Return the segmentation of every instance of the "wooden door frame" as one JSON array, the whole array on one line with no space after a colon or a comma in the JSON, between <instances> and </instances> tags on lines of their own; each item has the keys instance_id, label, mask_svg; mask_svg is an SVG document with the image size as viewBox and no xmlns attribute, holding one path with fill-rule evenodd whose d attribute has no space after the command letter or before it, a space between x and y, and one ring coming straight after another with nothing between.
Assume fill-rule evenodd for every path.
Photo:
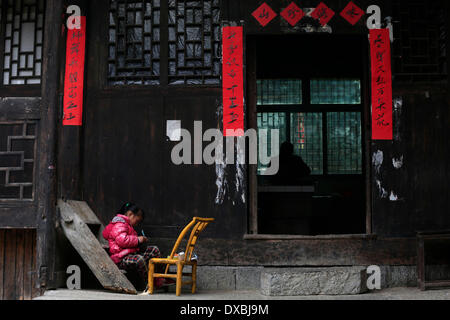
<instances>
[{"instance_id":1,"label":"wooden door frame","mask_svg":"<svg viewBox=\"0 0 450 320\"><path fill-rule=\"evenodd\" d=\"M42 65L41 96L40 124L41 130L38 143L40 147L38 154L39 165L36 189L36 196L38 200L36 216L37 239L36 248L36 263L37 281L36 285L40 288L42 294L45 289L52 287L54 282L55 248L56 199L56 130L58 118L58 110L61 102L59 98L60 66L64 32L62 26L63 9L64 1L56 0L47 0L45 11L44 42L42 55L43 59Z\"/></svg>"},{"instance_id":2,"label":"wooden door frame","mask_svg":"<svg viewBox=\"0 0 450 320\"><path fill-rule=\"evenodd\" d=\"M361 49L361 53L363 57L362 62L361 96L363 110L361 110L361 115L364 125L361 129L362 133L362 161L365 195L365 233L361 236L372 235L372 189L370 152L371 148L370 94L370 64L368 41ZM248 128L257 128L257 98L256 75L256 36L251 36L246 38L247 47L246 48L246 66L247 70L246 74L247 90L247 104ZM248 192L249 198L248 213L248 231L249 235L258 235L258 198L257 165L248 164ZM303 238L310 238L315 236L299 236ZM299 238L298 235L293 238ZM251 236L246 238L252 238Z\"/></svg>"},{"instance_id":3,"label":"wooden door frame","mask_svg":"<svg viewBox=\"0 0 450 320\"><path fill-rule=\"evenodd\" d=\"M255 37L247 37L246 41L247 45L246 50L247 57L246 58L246 75L247 91L246 89L247 97L247 105L248 127L249 128L257 129L257 97L256 74L256 41ZM257 208L258 194L257 190L258 186L257 179L257 164L248 164L248 171L249 186L248 191L249 198L248 213L248 229L249 234L258 234L258 219Z\"/></svg>"}]
</instances>

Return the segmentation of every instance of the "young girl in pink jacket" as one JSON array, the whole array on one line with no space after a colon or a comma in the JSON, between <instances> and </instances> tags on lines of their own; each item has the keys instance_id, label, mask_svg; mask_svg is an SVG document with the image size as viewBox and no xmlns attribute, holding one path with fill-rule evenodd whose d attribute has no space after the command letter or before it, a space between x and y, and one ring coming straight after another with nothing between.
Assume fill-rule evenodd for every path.
<instances>
[{"instance_id":1,"label":"young girl in pink jacket","mask_svg":"<svg viewBox=\"0 0 450 320\"><path fill-rule=\"evenodd\" d=\"M109 242L109 252L112 260L117 264L119 268L127 271L136 271L140 276L144 283L147 283L148 271L148 259L160 257L159 247L146 245L148 239L144 236L139 236L134 228L140 224L144 219L144 211L133 203L127 202L121 208L118 213L106 227L103 232L103 237ZM164 278L156 278L155 287L160 287L164 282Z\"/></svg>"}]
</instances>

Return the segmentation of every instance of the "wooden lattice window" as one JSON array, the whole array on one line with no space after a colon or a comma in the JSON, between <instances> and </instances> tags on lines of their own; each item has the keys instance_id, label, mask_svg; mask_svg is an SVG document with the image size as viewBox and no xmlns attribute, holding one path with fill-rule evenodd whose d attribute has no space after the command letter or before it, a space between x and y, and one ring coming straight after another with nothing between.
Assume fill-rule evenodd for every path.
<instances>
[{"instance_id":1,"label":"wooden lattice window","mask_svg":"<svg viewBox=\"0 0 450 320\"><path fill-rule=\"evenodd\" d=\"M109 21L108 85L166 85L189 84L220 85L221 59L221 35L220 0L110 0Z\"/></svg>"},{"instance_id":2,"label":"wooden lattice window","mask_svg":"<svg viewBox=\"0 0 450 320\"><path fill-rule=\"evenodd\" d=\"M44 0L3 0L0 5L1 11L1 24L0 69L2 73L2 84L6 86L11 85L32 85L40 84L41 80L43 37L45 2Z\"/></svg>"},{"instance_id":3,"label":"wooden lattice window","mask_svg":"<svg viewBox=\"0 0 450 320\"><path fill-rule=\"evenodd\" d=\"M160 0L154 0L128 1L126 0L111 0L110 5L109 20L109 52L108 67L109 65L108 78L109 84L115 85L120 84L159 84L160 72Z\"/></svg>"},{"instance_id":4,"label":"wooden lattice window","mask_svg":"<svg viewBox=\"0 0 450 320\"><path fill-rule=\"evenodd\" d=\"M174 84L216 84L220 83L220 48L221 42L220 9L219 0L204 0L198 1L176 0L169 0L169 83Z\"/></svg>"},{"instance_id":5,"label":"wooden lattice window","mask_svg":"<svg viewBox=\"0 0 450 320\"><path fill-rule=\"evenodd\" d=\"M406 2L395 0L392 2L394 23L393 64L394 75L397 80L427 81L430 80L445 80L447 77L447 50L446 46L447 42L446 21L448 16L445 10L446 6L443 0L428 1L424 0L413 0Z\"/></svg>"},{"instance_id":6,"label":"wooden lattice window","mask_svg":"<svg viewBox=\"0 0 450 320\"><path fill-rule=\"evenodd\" d=\"M0 122L0 202L13 200L17 201L34 199L34 193L35 181L34 177L37 139L37 122L33 121L19 121L15 122Z\"/></svg>"}]
</instances>

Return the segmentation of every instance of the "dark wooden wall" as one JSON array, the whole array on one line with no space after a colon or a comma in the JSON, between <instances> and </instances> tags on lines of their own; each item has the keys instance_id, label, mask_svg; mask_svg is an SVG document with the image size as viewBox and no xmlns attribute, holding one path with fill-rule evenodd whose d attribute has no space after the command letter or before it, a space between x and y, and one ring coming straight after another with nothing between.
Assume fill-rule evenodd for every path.
<instances>
[{"instance_id":1,"label":"dark wooden wall","mask_svg":"<svg viewBox=\"0 0 450 320\"><path fill-rule=\"evenodd\" d=\"M104 223L108 223L125 201L134 201L146 211L145 227L149 235L176 237L182 227L195 216L216 217L216 222L209 227L206 234L213 237L234 237L245 233L245 209L239 201L233 206L232 199L221 205L215 205L215 199L217 191L215 167L204 165L174 165L171 160L171 149L177 142L166 141L166 120L174 119L181 120L182 127L193 133L194 120L201 120L205 129L217 127L216 107L219 97L217 89L192 89L188 90L174 89L162 94L153 94L126 89L106 94L88 100L85 119L83 177L84 186L83 191L86 200Z\"/></svg>"},{"instance_id":2,"label":"dark wooden wall","mask_svg":"<svg viewBox=\"0 0 450 320\"><path fill-rule=\"evenodd\" d=\"M246 220L245 207L240 201L232 202L236 199L231 186L223 204L215 204L217 190L215 166L195 165L175 166L170 159L170 152L176 142L167 141L165 124L168 119L181 119L182 127L193 133L194 120L202 120L205 129L217 127L216 113L220 90L215 88L205 89L175 89L166 91L120 89L104 91L96 89L89 90L85 110L85 123L82 136L82 158L81 169L82 189L80 198L87 202L103 223L108 224L124 201L134 201L146 211L144 227L146 235L152 238L152 243L164 248L163 254L170 254L170 250L162 238L168 239L167 243L171 246L181 230L194 216L215 217L216 221L205 230L201 237L233 239L240 238L246 231ZM79 177L70 178L69 171L75 172L70 165L60 167L66 176L62 179L69 183L65 188L70 194L65 197L78 197L75 190L70 190L70 181L79 181ZM64 276L65 267L73 262L73 257L63 257L68 254L67 248L60 248L58 268L59 273ZM63 132L76 131L76 128L63 128ZM224 249L216 244L215 249L219 251ZM63 158L70 156L66 153L59 155Z\"/></svg>"},{"instance_id":3,"label":"dark wooden wall","mask_svg":"<svg viewBox=\"0 0 450 320\"><path fill-rule=\"evenodd\" d=\"M373 154L379 151L383 152L384 160L379 172L372 166L370 176L370 213L372 232L382 237L413 237L418 230L450 229L450 190L447 185L450 180L448 154L450 147L448 137L450 125L449 108L449 56L439 57L439 50L449 47L449 6L447 1L437 1L432 4L421 0L409 1L399 0L395 1L354 1L363 11L370 5L380 5L383 20L387 15L392 17L395 41L392 45L394 141L373 141L369 147L368 158L371 162ZM305 21L301 20L294 29L278 15L291 1L277 0L260 1L256 0L244 1L229 0L225 2L227 19L231 21L244 21L246 33L258 35L276 35L296 33ZM367 34L364 17L353 27L338 15L349 1L327 1L326 4L336 13L330 24L333 35L358 34ZM266 27L261 27L250 14L264 1L278 14ZM314 7L321 1L304 1L296 4L303 8ZM396 170L393 165L393 160L403 158L403 166ZM440 47L435 48L432 40L440 38ZM377 181L379 181L387 194L380 190ZM439 61L442 66L439 70L434 70ZM365 129L369 135L371 129L369 124ZM439 30L435 26L443 20ZM421 36L425 41L417 41Z\"/></svg>"},{"instance_id":4,"label":"dark wooden wall","mask_svg":"<svg viewBox=\"0 0 450 320\"><path fill-rule=\"evenodd\" d=\"M394 24L394 34L395 40L392 46L393 77L393 113L394 137L393 141L372 141L372 155L382 151L384 160L379 172L372 167L372 220L374 233L384 236L415 236L416 231L425 230L437 230L450 228L450 190L449 185L450 177L449 156L450 144L448 139L450 127L449 72L449 22L450 14L448 1L436 1L432 3L420 0L410 2L394 0L391 8ZM404 159L401 168L394 168L393 160ZM434 42L439 38L439 43Z\"/></svg>"},{"instance_id":5,"label":"dark wooden wall","mask_svg":"<svg viewBox=\"0 0 450 320\"><path fill-rule=\"evenodd\" d=\"M60 128L59 153L59 196L69 198L86 200L103 222L107 223L124 201L133 200L146 211L145 231L157 242L159 238L173 240L181 228L195 215L214 217L218 219L205 231L205 237L215 239L207 242L210 256L215 258L203 260L213 264L245 264L249 255L251 263L276 265L277 261L287 261L293 265L316 263L326 265L368 263L415 264L414 238L409 238L419 229L449 228L448 149L449 107L447 78L429 79L420 82L398 78L394 72L394 98L401 98L401 111L394 109L396 139L388 142L373 142L368 151L368 156L379 150L383 151L385 160L379 173L372 167L369 195L372 231L380 237L324 241L318 239L294 240L242 240L247 231L248 205L240 201L234 189L233 170L229 168L229 189L223 202L216 203L216 175L214 166L199 165L175 166L170 162L170 151L174 144L165 138L166 120L181 120L182 127L192 131L193 120L202 120L205 128L220 127L221 87L139 87L105 88L106 57L105 48L107 29L106 0L86 3L88 19L87 80L83 128ZM292 1L266 0L278 15L265 29L259 26L251 14L264 0L225 0L223 4L223 21L243 21L247 35L291 34L299 31L282 22L278 13ZM339 13L349 1L330 1L326 3L337 13L331 24L333 34L368 34L364 19L353 27L340 17ZM356 1L363 10L372 4L380 4L383 18L394 13L389 1ZM388 193L394 191L400 201L393 201L379 193L376 177L380 178ZM403 156L405 165L397 171L392 166L392 158ZM301 1L301 7L315 7L321 1ZM266 257L274 250L278 253L271 258ZM398 14L393 20L403 19L404 15ZM430 91L430 97L426 99L426 91ZM370 125L364 129L370 134Z\"/></svg>"},{"instance_id":6,"label":"dark wooden wall","mask_svg":"<svg viewBox=\"0 0 450 320\"><path fill-rule=\"evenodd\" d=\"M0 229L0 300L29 300L39 295L39 289L36 289L36 229Z\"/></svg>"},{"instance_id":7,"label":"dark wooden wall","mask_svg":"<svg viewBox=\"0 0 450 320\"><path fill-rule=\"evenodd\" d=\"M228 238L239 237L246 232L246 208L239 193L234 190L234 180L230 180L225 198L219 205L215 201L217 192L215 166L202 165L173 165L170 156L174 143L167 140L166 133L166 120L181 120L181 127L193 132L194 121L202 121L204 130L220 127L221 86L170 86L163 83L159 86L136 86L108 87L106 83L107 30L108 22L108 1L103 0L94 2L78 1L88 18L88 36L84 122L83 128L59 127L58 160L59 164L58 191L60 197L86 200L103 222L107 224L124 202L133 201L146 211L145 229L149 235L156 237L176 237L183 226L195 216L216 217L216 222L204 232L207 236Z\"/></svg>"},{"instance_id":8,"label":"dark wooden wall","mask_svg":"<svg viewBox=\"0 0 450 320\"><path fill-rule=\"evenodd\" d=\"M398 91L393 93L402 101L397 108L395 129L397 134L393 142L374 142L372 146L373 153L383 151L383 164L379 173L374 172L373 189L373 222L374 232L382 235L403 236L415 236L415 231L446 229L450 228L450 190L449 186L450 176L449 154L450 144L448 139L450 127L449 98L447 91L440 91L437 87L429 88L415 86L414 92ZM395 169L392 163L393 159L401 159L403 156L403 166L399 169ZM380 181L382 187L386 193L379 189L376 181ZM391 201L397 196L397 201Z\"/></svg>"}]
</instances>

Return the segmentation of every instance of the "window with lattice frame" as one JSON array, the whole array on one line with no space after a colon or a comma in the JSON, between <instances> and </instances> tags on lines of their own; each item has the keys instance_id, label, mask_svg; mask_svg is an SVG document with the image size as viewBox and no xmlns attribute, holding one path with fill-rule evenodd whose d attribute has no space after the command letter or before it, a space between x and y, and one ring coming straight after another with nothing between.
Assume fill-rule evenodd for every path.
<instances>
[{"instance_id":1,"label":"window with lattice frame","mask_svg":"<svg viewBox=\"0 0 450 320\"><path fill-rule=\"evenodd\" d=\"M166 4L160 0L110 0L108 46L108 77L107 81L109 85L175 85L184 84L219 85L221 68L221 33L220 0L168 0ZM162 45L167 46L167 55L162 57ZM162 23L162 16L167 18L166 24Z\"/></svg>"},{"instance_id":2,"label":"window with lattice frame","mask_svg":"<svg viewBox=\"0 0 450 320\"><path fill-rule=\"evenodd\" d=\"M1 84L4 86L21 85L38 85L41 83L43 42L44 36L43 32L45 13L45 0L3 0L0 4L0 17L1 29L0 40L2 49L0 53L0 70L2 74Z\"/></svg>"}]
</instances>

